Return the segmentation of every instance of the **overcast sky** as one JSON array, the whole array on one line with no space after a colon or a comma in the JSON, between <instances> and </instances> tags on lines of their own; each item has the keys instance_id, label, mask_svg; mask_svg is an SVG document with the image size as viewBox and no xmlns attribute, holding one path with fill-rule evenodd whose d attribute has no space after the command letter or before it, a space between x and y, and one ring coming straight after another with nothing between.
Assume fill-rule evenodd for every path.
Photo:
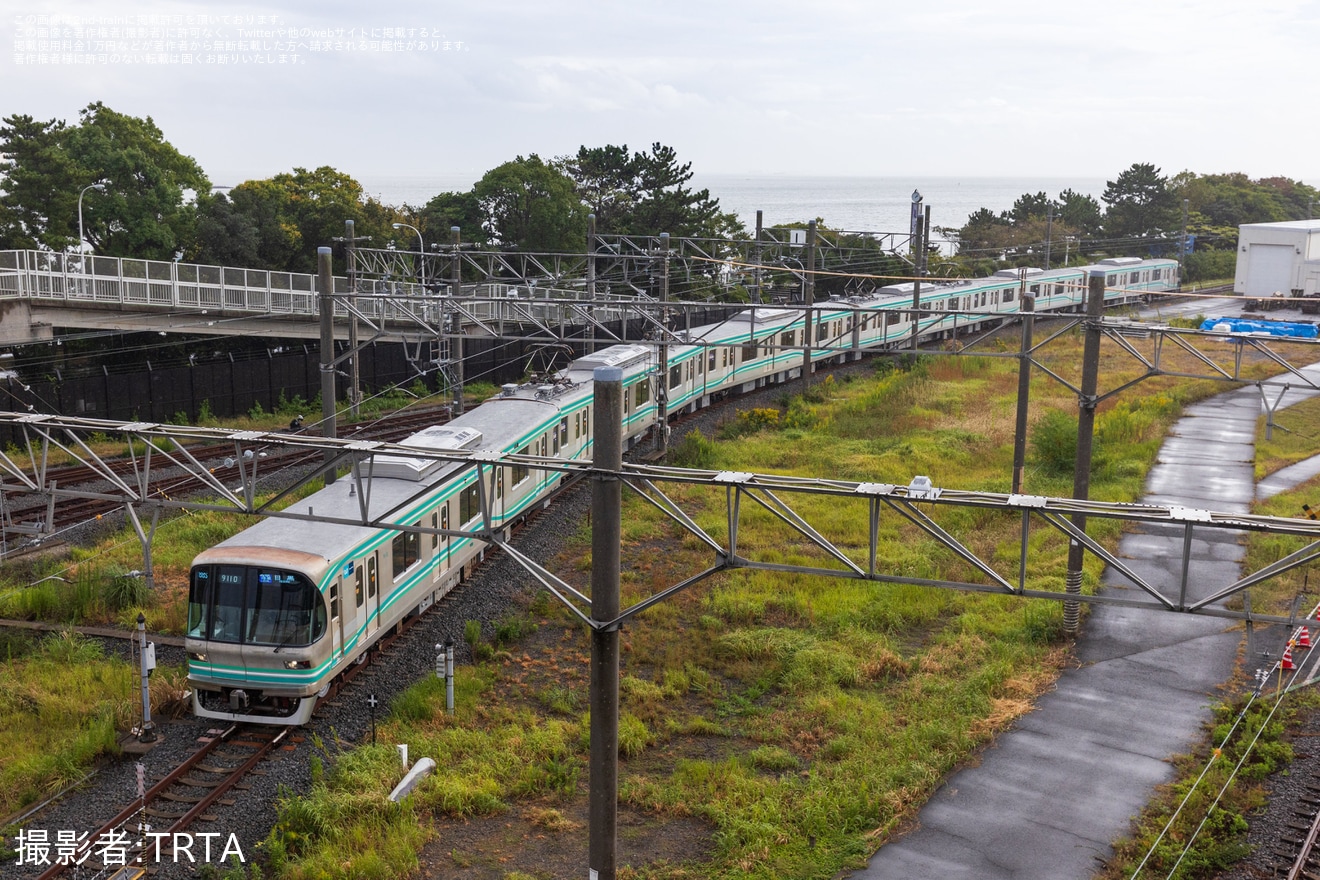
<instances>
[{"instance_id":1,"label":"overcast sky","mask_svg":"<svg viewBox=\"0 0 1320 880\"><path fill-rule=\"evenodd\" d=\"M565 155L583 144L671 145L700 172L890 176L1113 176L1134 162L1153 162L1166 172L1275 174L1320 184L1320 117L1314 106L1320 4L1298 0L1120 0L1065 2L954 0L886 2L744 0L431 2L156 2L145 0L47 3L4 0L5 58L0 63L0 114L76 120L79 109L98 99L119 112L152 117L175 147L196 159L218 185L326 163L354 176L478 174L519 154ZM59 16L66 42L50 50L44 17Z\"/></svg>"}]
</instances>

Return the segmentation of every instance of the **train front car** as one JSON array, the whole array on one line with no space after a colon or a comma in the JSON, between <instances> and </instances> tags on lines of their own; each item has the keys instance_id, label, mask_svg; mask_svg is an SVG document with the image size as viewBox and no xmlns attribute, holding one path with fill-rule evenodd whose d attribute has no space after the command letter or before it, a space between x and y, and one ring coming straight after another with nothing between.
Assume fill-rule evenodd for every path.
<instances>
[{"instance_id":1,"label":"train front car","mask_svg":"<svg viewBox=\"0 0 1320 880\"><path fill-rule=\"evenodd\" d=\"M189 682L192 689L195 715L223 720L300 726L310 719L330 658L326 599L317 585L328 570L323 556L289 549L228 547L205 551L195 559L191 572L186 649L189 655Z\"/></svg>"}]
</instances>

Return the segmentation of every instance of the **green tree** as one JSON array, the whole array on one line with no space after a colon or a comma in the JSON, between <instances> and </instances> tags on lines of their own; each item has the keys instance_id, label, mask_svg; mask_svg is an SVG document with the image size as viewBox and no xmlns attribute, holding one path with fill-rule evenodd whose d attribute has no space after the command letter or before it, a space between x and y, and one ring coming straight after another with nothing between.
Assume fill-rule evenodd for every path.
<instances>
[{"instance_id":1,"label":"green tree","mask_svg":"<svg viewBox=\"0 0 1320 880\"><path fill-rule=\"evenodd\" d=\"M1152 163L1135 163L1114 180L1108 182L1102 199L1108 207L1104 221L1104 232L1112 239L1130 239L1148 237L1179 228L1180 214L1176 198L1170 189L1167 180Z\"/></svg>"},{"instance_id":2,"label":"green tree","mask_svg":"<svg viewBox=\"0 0 1320 880\"><path fill-rule=\"evenodd\" d=\"M354 178L329 166L322 166L310 171L301 166L268 179L244 181L229 192L233 210L257 236L256 262L254 268L311 273L317 272L317 247L334 245L334 239L345 235L345 220L353 219L356 235L371 237L373 246L381 246L396 235L391 225L397 214L373 199L364 197L362 186ZM337 271L343 269L342 256L337 253ZM219 261L209 256L206 261Z\"/></svg>"},{"instance_id":3,"label":"green tree","mask_svg":"<svg viewBox=\"0 0 1320 880\"><path fill-rule=\"evenodd\" d=\"M97 251L112 255L164 260L173 259L193 238L196 215L193 205L185 200L185 192L208 193L211 184L197 162L169 144L151 118L139 118L121 114L96 101L81 112L79 126L68 129L64 144L72 159L89 179L107 181L103 198L84 199L84 216L87 238Z\"/></svg>"},{"instance_id":4,"label":"green tree","mask_svg":"<svg viewBox=\"0 0 1320 880\"><path fill-rule=\"evenodd\" d=\"M428 241L448 244L452 242L452 227L459 226L462 242L485 243L486 239L481 206L473 191L440 193L427 202L417 216L418 226Z\"/></svg>"},{"instance_id":5,"label":"green tree","mask_svg":"<svg viewBox=\"0 0 1320 880\"><path fill-rule=\"evenodd\" d=\"M597 218L597 231L604 234L634 234L655 235L666 231L673 236L714 238L746 235L735 214L721 212L718 199L712 197L707 189L693 189L688 185L692 178L691 163L679 163L675 149L656 142L648 152L630 152L626 145L608 145L596 148L581 147L576 155L558 160L556 164L572 178L577 195Z\"/></svg>"},{"instance_id":6,"label":"green tree","mask_svg":"<svg viewBox=\"0 0 1320 880\"><path fill-rule=\"evenodd\" d=\"M1103 218L1099 202L1092 196L1078 193L1069 188L1059 194L1057 216L1065 227L1076 230L1076 234L1087 236L1097 235L1101 231Z\"/></svg>"},{"instance_id":7,"label":"green tree","mask_svg":"<svg viewBox=\"0 0 1320 880\"><path fill-rule=\"evenodd\" d=\"M971 214L957 233L959 254L967 256L983 256L1004 250L1011 224L1006 215L997 213L983 206Z\"/></svg>"},{"instance_id":8,"label":"green tree","mask_svg":"<svg viewBox=\"0 0 1320 880\"><path fill-rule=\"evenodd\" d=\"M481 210L483 228L495 243L532 252L580 252L585 246L585 212L571 181L563 172L545 162L534 152L525 158L520 156L489 171L474 186L473 193Z\"/></svg>"},{"instance_id":9,"label":"green tree","mask_svg":"<svg viewBox=\"0 0 1320 880\"><path fill-rule=\"evenodd\" d=\"M107 185L103 192L88 192L83 201L84 226L88 242L101 254L170 260L192 240L195 212L185 193L208 192L210 183L196 162L169 144L150 117L139 118L121 114L96 101L82 110L76 127L54 119L43 123L22 115L6 118L0 132L0 176L4 195L0 202L0 234L7 245L62 250L78 246L78 195L87 184L102 181Z\"/></svg>"},{"instance_id":10,"label":"green tree","mask_svg":"<svg viewBox=\"0 0 1320 880\"><path fill-rule=\"evenodd\" d=\"M223 266L262 267L261 249L262 241L260 231L252 218L240 212L231 200L222 193L208 193L197 196L197 220L194 240L185 257L189 261Z\"/></svg>"},{"instance_id":11,"label":"green tree","mask_svg":"<svg viewBox=\"0 0 1320 880\"><path fill-rule=\"evenodd\" d=\"M631 226L633 212L641 195L637 185L638 162L629 151L627 145L607 145L593 148L582 146L575 156L559 160L559 165L573 181L577 193L586 205L589 212L595 214L597 231L606 234L626 233L634 231Z\"/></svg>"},{"instance_id":12,"label":"green tree","mask_svg":"<svg viewBox=\"0 0 1320 880\"><path fill-rule=\"evenodd\" d=\"M1057 215L1058 205L1050 199L1044 191L1033 194L1024 194L1018 197L1008 215L1008 219L1012 222L1021 222L1035 218L1046 219L1052 208Z\"/></svg>"},{"instance_id":13,"label":"green tree","mask_svg":"<svg viewBox=\"0 0 1320 880\"><path fill-rule=\"evenodd\" d=\"M62 250L75 244L77 235L76 202L79 189L95 179L83 180L68 153L62 145L66 129L65 122L54 120L41 122L28 115L14 115L4 119L0 131L0 225L0 247L8 249L44 248Z\"/></svg>"}]
</instances>

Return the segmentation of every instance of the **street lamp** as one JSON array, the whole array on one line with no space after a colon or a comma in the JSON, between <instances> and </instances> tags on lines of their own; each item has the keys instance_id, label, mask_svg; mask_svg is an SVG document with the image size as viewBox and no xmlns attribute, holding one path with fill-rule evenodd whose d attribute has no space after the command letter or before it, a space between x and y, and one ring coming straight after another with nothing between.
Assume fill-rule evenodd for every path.
<instances>
[{"instance_id":1,"label":"street lamp","mask_svg":"<svg viewBox=\"0 0 1320 880\"><path fill-rule=\"evenodd\" d=\"M82 206L83 196L88 189L93 189L103 192L106 188L105 184L101 182L97 182L83 187L80 191L78 199L78 216L80 237L79 244L79 252L82 253L85 240L83 221Z\"/></svg>"},{"instance_id":2,"label":"street lamp","mask_svg":"<svg viewBox=\"0 0 1320 880\"><path fill-rule=\"evenodd\" d=\"M419 277L421 285L425 291L425 247L422 235L417 228L409 224L396 222L392 224L393 229L407 228L411 230L417 235L419 242Z\"/></svg>"},{"instance_id":3,"label":"street lamp","mask_svg":"<svg viewBox=\"0 0 1320 880\"><path fill-rule=\"evenodd\" d=\"M97 182L83 187L80 191L78 201L79 244L78 248L80 259L80 276L86 276L84 246L85 240L82 209L83 196L88 189L93 189L104 192L106 188L105 183ZM84 285L83 292L85 292L85 280L80 277L80 285Z\"/></svg>"}]
</instances>

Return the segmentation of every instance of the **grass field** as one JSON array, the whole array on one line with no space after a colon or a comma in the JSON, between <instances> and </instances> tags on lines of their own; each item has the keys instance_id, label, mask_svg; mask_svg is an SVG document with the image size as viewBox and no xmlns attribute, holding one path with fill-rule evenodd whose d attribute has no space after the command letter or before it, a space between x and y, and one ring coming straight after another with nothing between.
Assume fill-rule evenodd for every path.
<instances>
[{"instance_id":1,"label":"grass field","mask_svg":"<svg viewBox=\"0 0 1320 880\"><path fill-rule=\"evenodd\" d=\"M856 864L911 817L945 776L1029 708L1070 657L1058 603L794 574L741 571L723 575L652 608L627 627L623 641L621 801L638 826L620 849L630 877L827 877ZM587 748L586 634L543 597L529 596L526 611L500 623L500 644L486 646L487 661L460 670L458 712L439 713L434 681L423 681L398 700L376 746L363 746L312 767L317 783L310 797L287 799L267 850L273 872L286 877L388 877L407 872L423 856L454 876L517 878L577 873L581 863L554 864L555 852L573 853L581 843ZM715 438L676 437L675 462L726 469L905 483L920 473L944 488L1009 491L1017 372L1015 360L938 357L905 364L880 359L870 375L848 381L820 375L810 395L729 419ZM1164 377L1100 406L1091 498L1135 500L1167 427L1184 405L1222 387ZM624 601L638 601L710 564L700 543L677 532L651 507L633 498L624 514ZM1076 397L1038 371L1031 389L1032 452L1024 492L1055 496L1071 494ZM881 571L900 576L975 580L979 576L904 520L881 521ZM936 519L1014 580L1020 519L986 511L942 509ZM817 564L820 552L763 512L747 509L741 523L740 550L765 561ZM861 507L817 499L793 500L804 517L855 557L868 545L868 525ZM193 553L237 524L196 517L178 527L178 546L157 551L162 582L179 583ZM1057 533L1041 530L1032 534L1028 586L1061 591L1067 547ZM404 805L390 805L384 797L398 780L397 741L444 767ZM713 536L727 530L720 499L697 487L673 492ZM589 533L551 567L583 588L590 584ZM1045 355L1051 370L1076 380L1081 338L1071 334L1052 343ZM1102 358L1102 387L1116 387L1141 373L1128 355L1106 346ZM155 597L147 605L160 621L178 620L177 598ZM1112 546L1119 532L1113 522L1094 524L1093 534ZM1084 579L1089 589L1101 569L1091 560Z\"/></svg>"}]
</instances>

